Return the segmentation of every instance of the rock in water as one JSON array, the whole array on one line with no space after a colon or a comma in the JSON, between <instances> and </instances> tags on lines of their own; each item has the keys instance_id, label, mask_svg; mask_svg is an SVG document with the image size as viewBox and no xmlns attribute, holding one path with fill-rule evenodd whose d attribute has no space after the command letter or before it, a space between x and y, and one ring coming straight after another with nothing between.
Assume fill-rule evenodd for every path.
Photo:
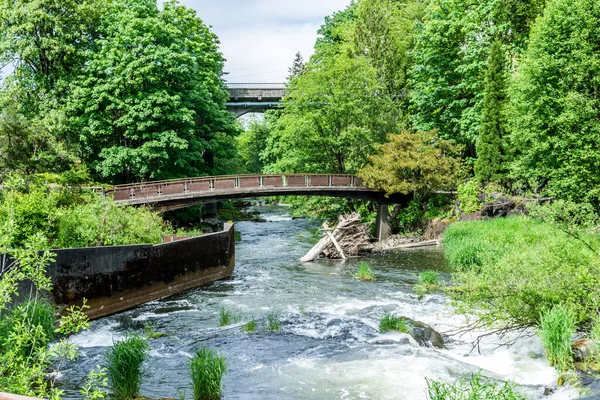
<instances>
[{"instance_id":1,"label":"rock in water","mask_svg":"<svg viewBox=\"0 0 600 400\"><path fill-rule=\"evenodd\" d=\"M406 317L401 317L408 323L409 327L409 333L420 345L442 349L444 348L444 341L440 333L436 331L430 326L422 322L413 320Z\"/></svg>"},{"instance_id":2,"label":"rock in water","mask_svg":"<svg viewBox=\"0 0 600 400\"><path fill-rule=\"evenodd\" d=\"M576 362L581 362L586 360L593 352L597 351L597 347L595 342L591 339L587 338L583 338L576 341L572 344L573 357Z\"/></svg>"}]
</instances>

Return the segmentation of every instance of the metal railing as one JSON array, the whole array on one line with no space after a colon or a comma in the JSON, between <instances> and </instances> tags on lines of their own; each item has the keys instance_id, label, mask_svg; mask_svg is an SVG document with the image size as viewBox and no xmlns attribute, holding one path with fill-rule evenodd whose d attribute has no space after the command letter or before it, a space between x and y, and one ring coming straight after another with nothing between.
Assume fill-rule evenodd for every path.
<instances>
[{"instance_id":1,"label":"metal railing","mask_svg":"<svg viewBox=\"0 0 600 400\"><path fill-rule=\"evenodd\" d=\"M286 83L226 83L228 89L232 90L239 89L282 89L280 90L286 89Z\"/></svg>"}]
</instances>

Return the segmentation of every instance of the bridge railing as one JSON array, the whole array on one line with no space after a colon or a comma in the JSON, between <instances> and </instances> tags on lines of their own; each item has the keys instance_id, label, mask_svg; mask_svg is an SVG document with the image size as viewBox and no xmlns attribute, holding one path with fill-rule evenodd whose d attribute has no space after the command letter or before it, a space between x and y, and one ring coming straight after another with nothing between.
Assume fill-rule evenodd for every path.
<instances>
[{"instance_id":1,"label":"bridge railing","mask_svg":"<svg viewBox=\"0 0 600 400\"><path fill-rule=\"evenodd\" d=\"M286 89L286 83L227 83L227 88L230 89Z\"/></svg>"},{"instance_id":2,"label":"bridge railing","mask_svg":"<svg viewBox=\"0 0 600 400\"><path fill-rule=\"evenodd\" d=\"M116 186L106 192L113 195L115 201L124 201L138 199L150 199L165 196L198 193L229 192L240 190L250 191L254 189L301 188L353 187L360 188L364 187L362 179L358 176L338 174L273 174L269 175L247 175L202 177L160 181Z\"/></svg>"}]
</instances>

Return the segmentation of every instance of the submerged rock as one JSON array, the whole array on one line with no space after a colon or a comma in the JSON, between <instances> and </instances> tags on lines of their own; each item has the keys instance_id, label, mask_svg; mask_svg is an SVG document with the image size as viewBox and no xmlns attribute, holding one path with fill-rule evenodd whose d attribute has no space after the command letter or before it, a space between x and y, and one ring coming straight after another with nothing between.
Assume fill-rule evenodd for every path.
<instances>
[{"instance_id":1,"label":"submerged rock","mask_svg":"<svg viewBox=\"0 0 600 400\"><path fill-rule=\"evenodd\" d=\"M571 345L573 353L573 357L574 361L579 362L585 361L587 359L595 352L597 351L597 347L595 342L591 339L587 338L583 338L576 341Z\"/></svg>"},{"instance_id":2,"label":"submerged rock","mask_svg":"<svg viewBox=\"0 0 600 400\"><path fill-rule=\"evenodd\" d=\"M440 333L436 331L430 326L422 322L413 320L406 317L401 317L406 320L409 326L409 333L420 345L442 349L444 348L444 341Z\"/></svg>"}]
</instances>

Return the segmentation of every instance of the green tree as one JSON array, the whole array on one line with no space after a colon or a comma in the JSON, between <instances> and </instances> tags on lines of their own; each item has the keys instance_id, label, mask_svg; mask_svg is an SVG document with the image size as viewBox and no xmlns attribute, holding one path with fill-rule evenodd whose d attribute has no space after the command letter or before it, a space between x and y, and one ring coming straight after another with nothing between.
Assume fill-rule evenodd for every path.
<instances>
[{"instance_id":1,"label":"green tree","mask_svg":"<svg viewBox=\"0 0 600 400\"><path fill-rule=\"evenodd\" d=\"M389 135L386 143L376 146L377 153L370 157L371 164L360 170L359 174L367 186L382 190L389 194L400 193L408 194L414 192L421 194L426 194L436 190L451 189L455 187L459 163L458 159L453 156L456 150L454 145L448 141L437 138L435 132L427 132L411 133L406 131L399 134Z\"/></svg>"},{"instance_id":2,"label":"green tree","mask_svg":"<svg viewBox=\"0 0 600 400\"><path fill-rule=\"evenodd\" d=\"M513 166L516 178L534 191L541 191L552 195L580 200L595 200L600 196L600 150L598 146L600 138L600 54L600 4L593 0L555 0L550 3L543 17L539 19L533 30L528 50L517 77L512 86L512 142L516 150L516 160Z\"/></svg>"},{"instance_id":3,"label":"green tree","mask_svg":"<svg viewBox=\"0 0 600 400\"><path fill-rule=\"evenodd\" d=\"M115 5L114 11L106 16L105 38L98 40L96 52L89 52L86 71L74 84L70 106L73 118L72 132L78 135L82 145L83 156L100 177L116 182L168 178L212 173L221 158L232 158L234 147L232 136L237 133L237 128L224 106L227 94L221 79L224 59L218 49L218 39L192 10L179 5L174 1L165 2L161 11L154 1L139 0Z\"/></svg>"},{"instance_id":4,"label":"green tree","mask_svg":"<svg viewBox=\"0 0 600 400\"><path fill-rule=\"evenodd\" d=\"M295 56L292 65L288 70L289 76L288 74L287 80L288 84L290 83L304 72L305 68L306 65L302 56L300 52L298 51Z\"/></svg>"},{"instance_id":5,"label":"green tree","mask_svg":"<svg viewBox=\"0 0 600 400\"><path fill-rule=\"evenodd\" d=\"M506 101L506 88L507 84L506 69L506 56L503 46L498 40L491 45L485 80L485 91L482 114L481 131L476 143L477 157L474 167L476 178L484 184L501 182L505 172L502 144L505 136L505 126L504 109Z\"/></svg>"},{"instance_id":6,"label":"green tree","mask_svg":"<svg viewBox=\"0 0 600 400\"><path fill-rule=\"evenodd\" d=\"M243 133L237 139L238 151L243 165L244 165L246 172L253 173L262 173L265 165L263 154L267 146L267 142L272 131L277 118L276 111L270 110L265 113L263 120L253 120Z\"/></svg>"}]
</instances>

